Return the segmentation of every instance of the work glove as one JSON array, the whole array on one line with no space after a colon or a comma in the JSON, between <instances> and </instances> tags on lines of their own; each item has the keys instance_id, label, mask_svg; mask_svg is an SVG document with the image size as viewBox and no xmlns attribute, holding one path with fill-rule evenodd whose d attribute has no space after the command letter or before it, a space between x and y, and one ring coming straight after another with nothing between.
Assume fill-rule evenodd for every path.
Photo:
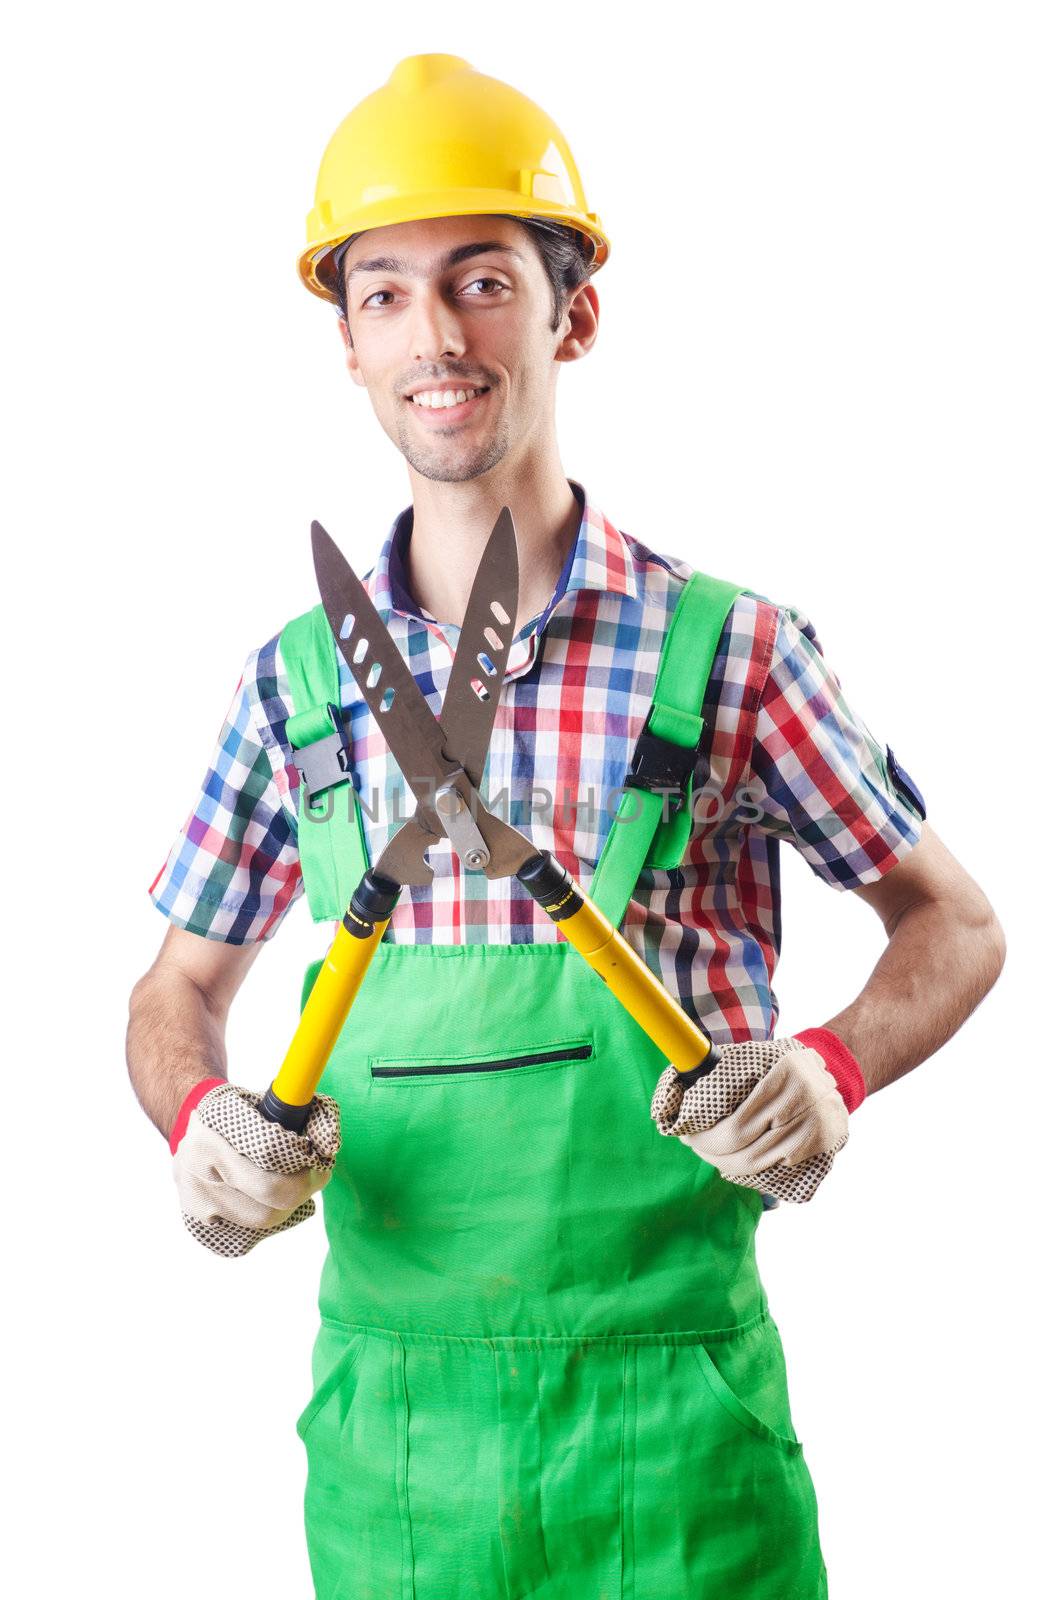
<instances>
[{"instance_id":1,"label":"work glove","mask_svg":"<svg viewBox=\"0 0 1060 1600\"><path fill-rule=\"evenodd\" d=\"M314 1096L304 1133L298 1134L264 1118L257 1108L263 1096L217 1079L209 1079L197 1085L184 1100L169 1142L174 1156L173 1171L186 1227L198 1241L225 1258L242 1256L264 1238L293 1227L315 1213L313 1196L330 1180L340 1143L339 1106L330 1096Z\"/></svg>"},{"instance_id":2,"label":"work glove","mask_svg":"<svg viewBox=\"0 0 1060 1600\"><path fill-rule=\"evenodd\" d=\"M772 1201L808 1202L830 1169L836 1154L847 1142L849 1112L864 1100L865 1086L856 1060L839 1038L826 1029L810 1029L790 1038L720 1046L715 1068L685 1088L671 1064L659 1078L650 1109L660 1133L677 1136L734 1183L756 1189Z\"/></svg>"}]
</instances>

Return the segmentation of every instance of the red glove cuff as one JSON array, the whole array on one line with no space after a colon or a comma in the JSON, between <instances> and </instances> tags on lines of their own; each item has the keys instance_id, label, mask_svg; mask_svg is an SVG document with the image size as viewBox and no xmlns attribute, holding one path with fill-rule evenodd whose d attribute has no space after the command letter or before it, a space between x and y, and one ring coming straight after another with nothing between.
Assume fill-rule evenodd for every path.
<instances>
[{"instance_id":1,"label":"red glove cuff","mask_svg":"<svg viewBox=\"0 0 1060 1600\"><path fill-rule=\"evenodd\" d=\"M191 1114L198 1104L212 1088L226 1082L226 1079L212 1077L199 1081L189 1092L183 1101L179 1110L169 1138L169 1146L171 1153L175 1154L178 1146L187 1129Z\"/></svg>"},{"instance_id":2,"label":"red glove cuff","mask_svg":"<svg viewBox=\"0 0 1060 1600\"><path fill-rule=\"evenodd\" d=\"M791 1036L821 1055L826 1067L836 1081L841 1096L850 1114L866 1099L866 1087L858 1061L843 1041L833 1032L826 1028L817 1027L803 1030Z\"/></svg>"}]
</instances>

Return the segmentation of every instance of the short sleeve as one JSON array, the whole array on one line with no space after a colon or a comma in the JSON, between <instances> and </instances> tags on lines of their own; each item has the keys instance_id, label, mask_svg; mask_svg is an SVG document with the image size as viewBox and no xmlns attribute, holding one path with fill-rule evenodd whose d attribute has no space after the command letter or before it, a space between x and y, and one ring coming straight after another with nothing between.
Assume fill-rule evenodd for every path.
<instances>
[{"instance_id":1,"label":"short sleeve","mask_svg":"<svg viewBox=\"0 0 1060 1600\"><path fill-rule=\"evenodd\" d=\"M297 825L284 806L280 786L254 713L259 700L255 675L260 654L256 651L248 660L218 734L214 750L194 806L148 891L152 901L174 925L213 939L240 945L270 938L292 903L303 891L297 846Z\"/></svg>"},{"instance_id":2,"label":"short sleeve","mask_svg":"<svg viewBox=\"0 0 1060 1600\"><path fill-rule=\"evenodd\" d=\"M881 746L844 696L839 679L824 658L812 623L796 607L779 607L772 656L760 698L750 764L753 828L793 843L817 875L838 890L875 882L917 845L927 810L920 791L887 747Z\"/></svg>"}]
</instances>

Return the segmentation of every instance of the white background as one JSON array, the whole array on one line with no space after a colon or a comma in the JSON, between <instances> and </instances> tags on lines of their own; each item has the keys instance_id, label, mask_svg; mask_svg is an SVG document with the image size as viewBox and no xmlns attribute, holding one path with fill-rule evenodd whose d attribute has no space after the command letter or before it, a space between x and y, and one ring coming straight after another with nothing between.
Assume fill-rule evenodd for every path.
<instances>
[{"instance_id":1,"label":"white background","mask_svg":"<svg viewBox=\"0 0 1060 1600\"><path fill-rule=\"evenodd\" d=\"M788 1353L793 1411L818 1493L834 1600L1040 1594L1055 1567L1056 845L1057 230L1058 56L1054 8L1027 4L764 4L607 12L564 6L443 8L403 5L54 5L23 12L6 38L3 344L7 399L5 670L8 704L7 1086L7 1449L15 1481L8 1593L296 1600L311 1593L300 1519L305 1460L292 1423L307 1398L322 1231L319 1218L233 1265L199 1250L180 1224L165 1145L135 1105L122 1056L127 996L165 932L145 893L193 799L246 653L315 600L307 528L319 517L363 571L409 492L404 464L343 372L333 313L302 290L293 271L321 152L335 125L409 53L447 50L524 90L561 123L611 241L596 350L562 375L559 424L564 466L628 533L808 612L851 703L924 789L931 823L998 908L1010 945L1003 978L949 1046L857 1112L849 1146L813 1203L763 1220L761 1269ZM855 896L831 892L785 850L784 949L777 982L784 1032L824 1021L858 994L883 946L882 925ZM301 967L324 947L302 901L251 972L229 1025L232 1079L264 1088L296 1022Z\"/></svg>"}]
</instances>

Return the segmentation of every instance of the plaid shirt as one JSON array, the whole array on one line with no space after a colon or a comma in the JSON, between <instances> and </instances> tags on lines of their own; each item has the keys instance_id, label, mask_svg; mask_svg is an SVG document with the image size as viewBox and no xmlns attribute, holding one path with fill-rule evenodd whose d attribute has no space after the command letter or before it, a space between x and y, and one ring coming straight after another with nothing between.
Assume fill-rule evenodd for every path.
<instances>
[{"instance_id":1,"label":"plaid shirt","mask_svg":"<svg viewBox=\"0 0 1060 1600\"><path fill-rule=\"evenodd\" d=\"M771 984L780 948L780 841L792 842L819 877L838 890L875 881L917 844L925 808L917 787L849 706L804 614L754 593L738 596L723 632L704 700L704 730L693 787L710 786L696 805L690 842L679 870L642 872L622 925L626 939L688 1012L723 1042L772 1036L779 1011ZM662 643L679 594L693 569L679 558L658 554L616 528L573 480L583 513L578 535L549 605L513 641L481 788L498 813L549 851L588 888L618 803L618 793L652 702ZM170 921L201 935L235 944L270 938L303 889L298 852L298 775L284 729L293 708L278 635L250 654L220 732L199 798L148 892ZM518 882L465 872L447 841L431 850L434 885L405 887L384 936L389 942L502 943L560 939L560 931ZM416 607L407 591L404 569L413 513L410 506L393 523L375 565L363 580L433 712L439 716L460 632ZM413 808L414 798L340 655L340 698L349 726L370 859L374 862Z\"/></svg>"}]
</instances>

